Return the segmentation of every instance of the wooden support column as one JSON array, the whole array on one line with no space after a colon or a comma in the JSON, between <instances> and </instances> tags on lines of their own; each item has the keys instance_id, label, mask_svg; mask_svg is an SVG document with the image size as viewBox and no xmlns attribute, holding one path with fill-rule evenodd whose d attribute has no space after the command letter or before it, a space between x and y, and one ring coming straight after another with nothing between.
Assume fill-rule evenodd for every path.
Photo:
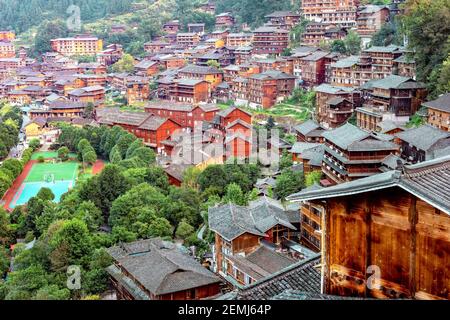
<instances>
[{"instance_id":1,"label":"wooden support column","mask_svg":"<svg viewBox=\"0 0 450 320\"><path fill-rule=\"evenodd\" d=\"M364 271L365 277L365 291L364 296L369 298L370 294L370 290L367 285L367 281L368 277L367 273L368 267L372 265L371 252L371 236L372 230L371 225L372 225L371 221L372 207L373 202L370 197L366 195L364 198L364 218L366 230L366 235L365 239L366 243L365 269Z\"/></svg>"},{"instance_id":2,"label":"wooden support column","mask_svg":"<svg viewBox=\"0 0 450 320\"><path fill-rule=\"evenodd\" d=\"M416 289L416 283L415 279L416 275L416 226L418 221L417 204L417 198L411 194L411 202L409 210L409 220L411 233L410 242L410 250L409 273L409 288L411 296L414 300Z\"/></svg>"}]
</instances>

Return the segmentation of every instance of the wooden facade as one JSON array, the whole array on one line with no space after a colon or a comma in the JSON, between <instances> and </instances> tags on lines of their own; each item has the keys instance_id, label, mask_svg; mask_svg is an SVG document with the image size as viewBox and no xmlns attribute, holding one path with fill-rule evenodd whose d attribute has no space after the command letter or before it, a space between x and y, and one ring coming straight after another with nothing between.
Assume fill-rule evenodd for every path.
<instances>
[{"instance_id":1,"label":"wooden facade","mask_svg":"<svg viewBox=\"0 0 450 320\"><path fill-rule=\"evenodd\" d=\"M327 233L325 245L325 292L329 294L378 298L450 299L450 275L448 270L450 263L450 217L427 203L403 190L397 188L367 193L351 197L343 197L327 201L325 220ZM371 276L370 265L380 269L380 287L371 289L367 285Z\"/></svg>"},{"instance_id":2,"label":"wooden facade","mask_svg":"<svg viewBox=\"0 0 450 320\"><path fill-rule=\"evenodd\" d=\"M323 293L341 296L387 299L450 299L450 206L449 187L447 181L450 176L450 157L448 156L419 164L402 166L393 171L382 173L377 176L322 189L303 192L287 197L291 201L310 201L323 209L322 224L322 261Z\"/></svg>"}]
</instances>

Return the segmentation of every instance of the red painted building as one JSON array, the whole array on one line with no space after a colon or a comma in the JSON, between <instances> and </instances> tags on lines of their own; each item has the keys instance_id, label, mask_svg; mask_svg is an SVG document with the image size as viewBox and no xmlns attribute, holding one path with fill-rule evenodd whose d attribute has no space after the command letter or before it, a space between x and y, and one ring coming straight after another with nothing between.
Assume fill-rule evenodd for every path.
<instances>
[{"instance_id":1,"label":"red painted building","mask_svg":"<svg viewBox=\"0 0 450 320\"><path fill-rule=\"evenodd\" d=\"M151 113L160 117L168 118L174 121L184 127L188 127L193 128L205 121L211 122L220 110L220 108L214 104L204 104L196 105L181 103L159 101L157 102L151 102L146 105L145 110L147 113Z\"/></svg>"},{"instance_id":2,"label":"red painted building","mask_svg":"<svg viewBox=\"0 0 450 320\"><path fill-rule=\"evenodd\" d=\"M183 128L177 123L170 119L158 117L152 114L140 112L120 112L120 110L116 108L96 108L96 120L101 124L112 126L119 126L143 140L144 144L159 151L162 145L162 141L167 139L177 130Z\"/></svg>"}]
</instances>

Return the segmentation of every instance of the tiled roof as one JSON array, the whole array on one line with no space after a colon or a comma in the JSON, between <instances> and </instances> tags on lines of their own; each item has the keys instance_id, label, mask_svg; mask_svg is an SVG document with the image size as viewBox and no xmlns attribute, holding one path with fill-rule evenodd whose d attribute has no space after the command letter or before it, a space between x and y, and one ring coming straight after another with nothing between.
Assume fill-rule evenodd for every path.
<instances>
[{"instance_id":1,"label":"tiled roof","mask_svg":"<svg viewBox=\"0 0 450 320\"><path fill-rule=\"evenodd\" d=\"M264 27L260 27L253 31L255 33L288 33L288 31L286 30L280 29L275 27L271 27L263 26Z\"/></svg>"},{"instance_id":2,"label":"tiled roof","mask_svg":"<svg viewBox=\"0 0 450 320\"><path fill-rule=\"evenodd\" d=\"M450 113L450 93L447 93L442 95L436 99L435 100L423 103L423 106L434 109Z\"/></svg>"},{"instance_id":3,"label":"tiled roof","mask_svg":"<svg viewBox=\"0 0 450 320\"><path fill-rule=\"evenodd\" d=\"M351 67L359 62L359 56L349 56L349 57L342 59L336 62L331 64L331 67L338 68L346 68Z\"/></svg>"},{"instance_id":4,"label":"tiled roof","mask_svg":"<svg viewBox=\"0 0 450 320\"><path fill-rule=\"evenodd\" d=\"M142 240L127 244L123 244L107 249L107 251L113 258L116 261L141 284L148 290L154 294L161 295L176 292L220 282L220 279L211 272L199 264L194 258L183 252L175 244L156 239L150 239L148 240Z\"/></svg>"},{"instance_id":5,"label":"tiled roof","mask_svg":"<svg viewBox=\"0 0 450 320\"><path fill-rule=\"evenodd\" d=\"M296 126L295 129L297 131L303 135L305 136L312 131L318 129L322 127L316 122L312 120L308 120L299 125Z\"/></svg>"},{"instance_id":6,"label":"tiled roof","mask_svg":"<svg viewBox=\"0 0 450 320\"><path fill-rule=\"evenodd\" d=\"M223 72L214 67L204 66L190 65L188 65L179 70L180 73L187 73L206 74L216 74L221 73Z\"/></svg>"},{"instance_id":7,"label":"tiled roof","mask_svg":"<svg viewBox=\"0 0 450 320\"><path fill-rule=\"evenodd\" d=\"M352 297L340 296L317 293L304 292L304 291L288 289L275 296L270 299L273 300L328 300L362 300L365 298Z\"/></svg>"},{"instance_id":8,"label":"tiled roof","mask_svg":"<svg viewBox=\"0 0 450 320\"><path fill-rule=\"evenodd\" d=\"M342 87L334 86L327 84L322 84L314 88L314 91L319 92L331 94L344 94L353 92L356 89L349 87Z\"/></svg>"},{"instance_id":9,"label":"tiled roof","mask_svg":"<svg viewBox=\"0 0 450 320\"><path fill-rule=\"evenodd\" d=\"M290 151L292 153L300 154L308 150L321 146L321 144L317 143L298 142L295 142Z\"/></svg>"},{"instance_id":10,"label":"tiled roof","mask_svg":"<svg viewBox=\"0 0 450 320\"><path fill-rule=\"evenodd\" d=\"M406 165L400 170L389 171L360 179L315 191L300 192L286 198L290 201L305 201L332 198L358 194L394 187L399 187L407 191L445 213L450 214L450 186L448 182L450 179L450 156L446 156L440 158L424 162L414 165Z\"/></svg>"},{"instance_id":11,"label":"tiled roof","mask_svg":"<svg viewBox=\"0 0 450 320\"><path fill-rule=\"evenodd\" d=\"M209 228L229 241L231 241L246 232L264 237L266 232L274 226L280 224L295 230L285 213L285 210L279 202L275 200L266 197L250 202L248 207L235 205L230 203L216 207L211 207L208 209L209 219Z\"/></svg>"},{"instance_id":12,"label":"tiled roof","mask_svg":"<svg viewBox=\"0 0 450 320\"><path fill-rule=\"evenodd\" d=\"M237 300L267 300L289 289L312 293L320 293L320 280L321 282L320 269L316 266L320 264L320 253L311 258L300 261L291 265L268 277L266 277L247 286L238 289L237 296Z\"/></svg>"},{"instance_id":13,"label":"tiled roof","mask_svg":"<svg viewBox=\"0 0 450 320\"><path fill-rule=\"evenodd\" d=\"M331 142L341 148L345 150L353 143L369 137L370 135L369 133L353 125L347 123L342 126L331 131L326 131L321 135Z\"/></svg>"},{"instance_id":14,"label":"tiled roof","mask_svg":"<svg viewBox=\"0 0 450 320\"><path fill-rule=\"evenodd\" d=\"M394 135L403 141L408 143L414 146L423 151L427 151L441 139L445 139L450 137L450 133L441 130L429 125L424 125L417 128L414 128L400 132Z\"/></svg>"},{"instance_id":15,"label":"tiled roof","mask_svg":"<svg viewBox=\"0 0 450 320\"><path fill-rule=\"evenodd\" d=\"M390 46L373 46L369 48L364 50L364 52L377 52L390 53L398 51L402 51L404 48L400 46L392 45L388 45Z\"/></svg>"}]
</instances>

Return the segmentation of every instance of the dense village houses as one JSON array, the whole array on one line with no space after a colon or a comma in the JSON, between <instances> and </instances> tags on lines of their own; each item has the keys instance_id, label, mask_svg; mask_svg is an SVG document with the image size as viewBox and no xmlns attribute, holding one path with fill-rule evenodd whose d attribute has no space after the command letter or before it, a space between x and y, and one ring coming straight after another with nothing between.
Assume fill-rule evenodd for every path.
<instances>
[{"instance_id":1,"label":"dense village houses","mask_svg":"<svg viewBox=\"0 0 450 320\"><path fill-rule=\"evenodd\" d=\"M363 48L368 44L369 44L374 34L381 29L384 24L389 21L390 17L390 11L388 6L378 5L368 5L358 8L357 17L357 32L361 39Z\"/></svg>"},{"instance_id":2,"label":"dense village houses","mask_svg":"<svg viewBox=\"0 0 450 320\"><path fill-rule=\"evenodd\" d=\"M279 71L272 70L253 75L248 78L248 84L247 93L249 106L253 108L260 107L265 108L269 108L273 106L277 103L290 96L295 86L295 77Z\"/></svg>"},{"instance_id":3,"label":"dense village houses","mask_svg":"<svg viewBox=\"0 0 450 320\"><path fill-rule=\"evenodd\" d=\"M115 262L107 268L111 281L119 299L126 300L197 300L217 296L220 292L221 279L204 267L175 244L157 239L150 239L137 241L112 247L107 250Z\"/></svg>"},{"instance_id":4,"label":"dense village houses","mask_svg":"<svg viewBox=\"0 0 450 320\"><path fill-rule=\"evenodd\" d=\"M213 249L213 270L232 283L247 285L278 271L297 261L288 255L283 255L280 250L276 251L276 246L281 244L284 240L295 239L296 229L291 223L285 209L281 203L266 197L251 202L247 207L228 204L215 207L210 207L208 212L210 229L215 233L215 243ZM266 259L266 263L257 263L264 258Z\"/></svg>"},{"instance_id":5,"label":"dense village houses","mask_svg":"<svg viewBox=\"0 0 450 320\"><path fill-rule=\"evenodd\" d=\"M229 33L227 36L226 41L226 45L232 47L239 47L248 46L252 44L253 40L253 34L251 33Z\"/></svg>"},{"instance_id":6,"label":"dense village houses","mask_svg":"<svg viewBox=\"0 0 450 320\"><path fill-rule=\"evenodd\" d=\"M323 280L322 292L333 295L384 299L388 298L405 299L449 299L450 281L445 271L449 257L448 248L450 244L450 209L449 186L447 182L450 178L450 159L449 156L414 165L399 166L396 170L327 188L303 192L287 197L291 201L309 201L324 209L323 231L327 234L322 244ZM369 284L368 274L374 274L372 269L374 264L379 268L381 277L375 286Z\"/></svg>"},{"instance_id":7,"label":"dense village houses","mask_svg":"<svg viewBox=\"0 0 450 320\"><path fill-rule=\"evenodd\" d=\"M148 113L152 113L158 116L172 119L174 121L184 127L188 127L192 129L203 123L203 121L211 122L220 110L218 106L214 104L200 104L178 103L159 101L146 103L145 110Z\"/></svg>"},{"instance_id":8,"label":"dense village houses","mask_svg":"<svg viewBox=\"0 0 450 320\"><path fill-rule=\"evenodd\" d=\"M280 55L288 47L289 43L289 31L281 29L272 27L265 27L263 26L253 31L253 54L267 54Z\"/></svg>"},{"instance_id":9,"label":"dense village houses","mask_svg":"<svg viewBox=\"0 0 450 320\"><path fill-rule=\"evenodd\" d=\"M182 129L181 125L168 118L164 118L151 114L143 112L122 112L116 108L96 108L96 120L101 124L111 126L119 126L143 140L144 144L154 149L159 153L162 149L162 141L166 140L176 131Z\"/></svg>"},{"instance_id":10,"label":"dense village houses","mask_svg":"<svg viewBox=\"0 0 450 320\"><path fill-rule=\"evenodd\" d=\"M121 45L117 44L110 44L102 51L97 54L97 62L98 62L103 65L108 66L109 66L115 63L119 60L120 60L123 54L123 48Z\"/></svg>"},{"instance_id":11,"label":"dense village houses","mask_svg":"<svg viewBox=\"0 0 450 320\"><path fill-rule=\"evenodd\" d=\"M14 40L15 40L15 32L11 30L0 30L0 41L11 42Z\"/></svg>"},{"instance_id":12,"label":"dense village houses","mask_svg":"<svg viewBox=\"0 0 450 320\"><path fill-rule=\"evenodd\" d=\"M395 134L396 139L401 148L401 157L409 163L413 164L437 158L444 154L450 154L450 133L428 125L424 125L419 127L406 130Z\"/></svg>"},{"instance_id":13,"label":"dense village houses","mask_svg":"<svg viewBox=\"0 0 450 320\"><path fill-rule=\"evenodd\" d=\"M299 142L316 143L322 143L324 139L323 138L322 133L324 133L325 129L318 123L312 120L308 120L296 126L295 125L295 130L297 137L297 141Z\"/></svg>"},{"instance_id":14,"label":"dense village houses","mask_svg":"<svg viewBox=\"0 0 450 320\"><path fill-rule=\"evenodd\" d=\"M100 104L104 102L105 98L105 91L104 87L100 86L96 85L98 86L93 86L80 88L72 90L68 92L68 98L73 101L78 102L83 102L88 103L90 102L94 104Z\"/></svg>"},{"instance_id":15,"label":"dense village houses","mask_svg":"<svg viewBox=\"0 0 450 320\"><path fill-rule=\"evenodd\" d=\"M422 105L427 108L428 117L427 120L429 124L444 131L450 131L450 92L443 95L432 101L426 102Z\"/></svg>"},{"instance_id":16,"label":"dense village houses","mask_svg":"<svg viewBox=\"0 0 450 320\"><path fill-rule=\"evenodd\" d=\"M322 166L322 170L330 184L337 184L379 174L382 160L391 154L398 154L400 147L396 144L388 140L393 140L392 136L387 137L375 135L365 131L351 124L348 123L333 130L324 132L323 136L325 140L325 151Z\"/></svg>"},{"instance_id":17,"label":"dense village houses","mask_svg":"<svg viewBox=\"0 0 450 320\"><path fill-rule=\"evenodd\" d=\"M196 33L177 33L176 36L176 42L178 45L188 48L186 47L191 47L197 45L200 41L200 36Z\"/></svg>"},{"instance_id":18,"label":"dense village houses","mask_svg":"<svg viewBox=\"0 0 450 320\"><path fill-rule=\"evenodd\" d=\"M287 30L290 30L294 28L300 22L301 16L300 14L291 12L289 11L277 11L265 16L265 17L268 21L267 26L279 28Z\"/></svg>"},{"instance_id":19,"label":"dense village houses","mask_svg":"<svg viewBox=\"0 0 450 320\"><path fill-rule=\"evenodd\" d=\"M60 38L51 40L51 45L53 50L65 56L80 56L95 55L103 50L103 41L97 38L92 36L78 35L78 36L67 38Z\"/></svg>"},{"instance_id":20,"label":"dense village houses","mask_svg":"<svg viewBox=\"0 0 450 320\"><path fill-rule=\"evenodd\" d=\"M346 29L336 25L320 22L309 22L304 33L302 34L302 38L301 40L303 45L317 46L317 47L324 43L329 42L336 40L342 40L346 37L347 33Z\"/></svg>"},{"instance_id":21,"label":"dense village houses","mask_svg":"<svg viewBox=\"0 0 450 320\"><path fill-rule=\"evenodd\" d=\"M235 23L235 19L231 14L230 12L224 12L226 13L221 13L217 15L216 16L216 20L215 25L216 29L224 29L228 28L233 27Z\"/></svg>"},{"instance_id":22,"label":"dense village houses","mask_svg":"<svg viewBox=\"0 0 450 320\"><path fill-rule=\"evenodd\" d=\"M356 109L357 125L366 130L375 131L382 120L389 120L400 123L406 123L409 119L420 107L427 93L425 84L420 83L410 78L403 77L394 75L390 75L385 78L371 81L365 84L362 89L363 97L362 107Z\"/></svg>"},{"instance_id":23,"label":"dense village houses","mask_svg":"<svg viewBox=\"0 0 450 320\"><path fill-rule=\"evenodd\" d=\"M326 1L320 0L302 0L301 4L302 14L305 19L317 22L324 22L324 23L340 25L344 27L354 27L356 24L356 13L359 0Z\"/></svg>"},{"instance_id":24,"label":"dense village houses","mask_svg":"<svg viewBox=\"0 0 450 320\"><path fill-rule=\"evenodd\" d=\"M316 116L319 123L326 128L335 128L345 123L352 115L356 107L360 105L360 92L358 89L351 87L342 87L334 86L324 83L314 88L316 95Z\"/></svg>"},{"instance_id":25,"label":"dense village houses","mask_svg":"<svg viewBox=\"0 0 450 320\"><path fill-rule=\"evenodd\" d=\"M13 43L12 42L0 41L0 58L14 58L16 54L15 47Z\"/></svg>"}]
</instances>

